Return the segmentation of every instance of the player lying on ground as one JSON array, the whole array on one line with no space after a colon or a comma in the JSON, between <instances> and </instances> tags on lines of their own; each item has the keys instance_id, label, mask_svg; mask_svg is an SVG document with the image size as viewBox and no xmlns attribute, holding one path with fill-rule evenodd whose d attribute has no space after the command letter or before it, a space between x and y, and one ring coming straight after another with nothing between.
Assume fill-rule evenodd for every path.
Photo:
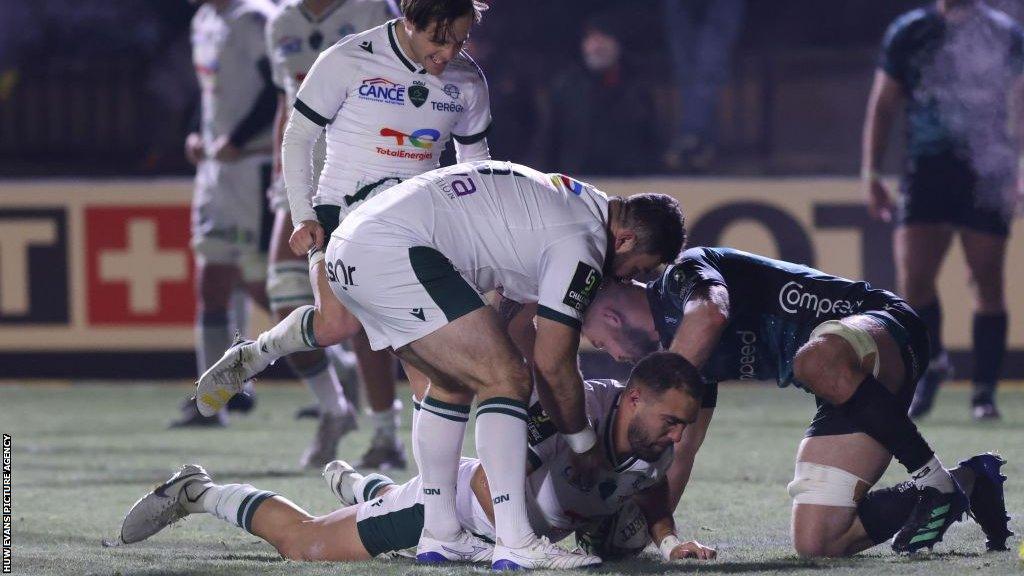
<instances>
[{"instance_id":1,"label":"player lying on ground","mask_svg":"<svg viewBox=\"0 0 1024 576\"><path fill-rule=\"evenodd\" d=\"M788 486L794 500L792 528L795 550L803 556L846 556L896 537L892 548L901 553L935 545L968 508L986 533L988 549L1004 549L1008 532L999 456L982 455L966 460L951 478L906 414L916 384L929 359L926 329L913 310L893 293L871 288L868 284L831 276L807 267L725 248L692 248L658 279L648 284L610 284L600 291L585 320L584 335L619 360L636 359L659 345L683 355L700 368L707 382L742 379L776 380L781 388L792 383L816 395L818 410L799 447L794 480ZM669 476L673 504L679 500L712 416L716 391L713 387L705 397L703 413L676 447L676 459ZM910 472L914 481L869 492L895 456Z\"/></svg>"},{"instance_id":2,"label":"player lying on ground","mask_svg":"<svg viewBox=\"0 0 1024 576\"><path fill-rule=\"evenodd\" d=\"M611 198L593 187L558 174L546 174L508 161L465 162L426 173L388 189L355 209L333 233L325 254L329 284L338 302L358 318L375 350L389 349L428 376L431 385L413 427L414 452L424 485L424 530L418 542L418 562L457 561L479 546L479 539L462 528L455 514L458 465L472 401L477 396L475 440L478 454L495 496L495 567L543 568L565 563L547 553L529 525L524 489L528 406L532 385L531 374L494 310L480 296L498 288L513 301L537 304L534 352L539 397L556 429L564 434L575 455L574 472L586 486L606 464L594 429L587 421L577 355L582 317L604 274L628 279L676 259L685 239L682 210L673 198L655 193ZM197 383L197 404L201 413L211 413L239 391L243 382L283 355L317 347L322 337L313 310L301 308L253 342L232 347ZM567 552L581 567L592 560Z\"/></svg>"},{"instance_id":3,"label":"player lying on ground","mask_svg":"<svg viewBox=\"0 0 1024 576\"><path fill-rule=\"evenodd\" d=\"M567 471L572 465L573 453L564 435L558 434L536 400L530 408L530 442L527 484L528 506L532 529L554 542L624 508L642 516L634 526L647 526L650 538L659 543L664 559L715 558L715 551L694 541L681 543L676 536L665 476L673 458L673 444L679 442L687 426L696 420L705 386L695 367L677 354L659 351L638 363L625 386L610 380L588 381L584 388L587 415L602 440L602 452L609 464L592 488L583 489ZM143 540L188 514L207 512L244 529L272 544L284 557L297 560L356 561L387 553L415 549L423 526L423 482L418 476L399 486L380 474L361 476L343 462L333 462L325 469L325 479L346 507L325 516L313 517L283 497L243 484L215 484L201 467L190 464L133 505L122 525L121 542L131 543ZM491 491L479 459L464 458L459 465L456 514L464 529L493 540L495 536ZM490 562L492 546L485 543L469 552L467 560ZM543 542L550 551L557 548L553 543Z\"/></svg>"}]
</instances>

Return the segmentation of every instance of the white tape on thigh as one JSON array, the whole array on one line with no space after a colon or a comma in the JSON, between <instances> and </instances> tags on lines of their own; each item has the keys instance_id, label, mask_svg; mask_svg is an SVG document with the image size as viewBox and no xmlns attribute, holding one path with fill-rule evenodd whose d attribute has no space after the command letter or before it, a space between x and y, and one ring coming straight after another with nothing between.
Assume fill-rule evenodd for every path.
<instances>
[{"instance_id":1,"label":"white tape on thigh","mask_svg":"<svg viewBox=\"0 0 1024 576\"><path fill-rule=\"evenodd\" d=\"M793 481L787 487L788 492L796 504L807 504L844 507L857 507L855 498L858 482L864 482L862 479L844 470L830 466L807 462L797 462Z\"/></svg>"},{"instance_id":2,"label":"white tape on thigh","mask_svg":"<svg viewBox=\"0 0 1024 576\"><path fill-rule=\"evenodd\" d=\"M829 320L818 325L809 336L809 340L824 335L833 335L841 337L851 345L861 362L870 355L874 358L872 374L877 378L880 366L877 344L872 336L864 329L848 325L838 320Z\"/></svg>"}]
</instances>

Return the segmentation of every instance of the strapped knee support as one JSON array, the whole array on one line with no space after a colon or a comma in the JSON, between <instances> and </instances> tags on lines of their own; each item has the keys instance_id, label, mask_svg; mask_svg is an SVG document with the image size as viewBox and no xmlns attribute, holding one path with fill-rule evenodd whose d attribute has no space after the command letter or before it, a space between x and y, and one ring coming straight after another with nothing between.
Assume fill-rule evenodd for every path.
<instances>
[{"instance_id":1,"label":"strapped knee support","mask_svg":"<svg viewBox=\"0 0 1024 576\"><path fill-rule=\"evenodd\" d=\"M271 309L276 312L287 311L302 305L314 304L314 295L306 263L302 261L288 261L271 264L267 278L266 289Z\"/></svg>"},{"instance_id":2,"label":"strapped knee support","mask_svg":"<svg viewBox=\"0 0 1024 576\"><path fill-rule=\"evenodd\" d=\"M842 469L830 466L807 462L797 462L795 470L794 479L787 487L789 494L797 504L807 504L856 508L858 500L867 492L869 484L862 479ZM863 483L863 488L858 488L858 483Z\"/></svg>"},{"instance_id":3,"label":"strapped knee support","mask_svg":"<svg viewBox=\"0 0 1024 576\"><path fill-rule=\"evenodd\" d=\"M838 320L829 320L818 325L810 334L809 340L825 335L834 335L842 338L851 345L861 362L870 355L874 356L872 375L877 378L879 373L880 363L877 344L872 336L864 329L848 325Z\"/></svg>"}]
</instances>

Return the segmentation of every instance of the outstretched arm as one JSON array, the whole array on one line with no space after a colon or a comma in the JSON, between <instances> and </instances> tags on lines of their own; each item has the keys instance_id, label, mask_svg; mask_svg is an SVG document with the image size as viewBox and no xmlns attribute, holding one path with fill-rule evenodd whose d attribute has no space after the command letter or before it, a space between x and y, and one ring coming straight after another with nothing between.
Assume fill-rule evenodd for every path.
<instances>
[{"instance_id":1,"label":"outstretched arm","mask_svg":"<svg viewBox=\"0 0 1024 576\"><path fill-rule=\"evenodd\" d=\"M668 485L663 482L649 488L637 495L635 499L647 522L649 534L652 540L660 548L664 560L674 560L686 558L707 559L714 559L717 554L717 550L702 545L696 541L679 542L672 514L675 507L668 504L670 498Z\"/></svg>"}]
</instances>

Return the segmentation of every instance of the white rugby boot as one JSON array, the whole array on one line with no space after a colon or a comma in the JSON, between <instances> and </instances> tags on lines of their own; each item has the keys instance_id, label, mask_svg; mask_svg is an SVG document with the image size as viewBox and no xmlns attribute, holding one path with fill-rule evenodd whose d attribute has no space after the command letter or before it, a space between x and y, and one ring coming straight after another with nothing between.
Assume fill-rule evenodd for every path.
<instances>
[{"instance_id":1,"label":"white rugby boot","mask_svg":"<svg viewBox=\"0 0 1024 576\"><path fill-rule=\"evenodd\" d=\"M236 337L235 341L225 352L223 356L201 375L196 384L196 404L199 411L203 416L211 416L227 404L234 395L242 391L244 383L263 370L270 364L258 352L256 342Z\"/></svg>"},{"instance_id":2,"label":"white rugby boot","mask_svg":"<svg viewBox=\"0 0 1024 576\"><path fill-rule=\"evenodd\" d=\"M491 561L494 546L465 530L461 531L454 540L439 540L432 537L424 530L421 534L416 550L416 562L426 564L441 564L453 562L479 563Z\"/></svg>"},{"instance_id":3,"label":"white rugby boot","mask_svg":"<svg viewBox=\"0 0 1024 576\"><path fill-rule=\"evenodd\" d=\"M201 508L200 501L205 490L201 487L212 483L210 476L202 467L194 464L186 464L166 481L134 503L123 520L120 535L121 544L130 544L144 540L191 513L188 508ZM199 483L191 490L196 493L191 496L186 492L185 487L194 483Z\"/></svg>"},{"instance_id":4,"label":"white rugby boot","mask_svg":"<svg viewBox=\"0 0 1024 576\"><path fill-rule=\"evenodd\" d=\"M325 466L322 475L330 490L344 506L350 506L375 499L383 487L394 485L394 481L389 477L378 473L362 474L345 461L335 460Z\"/></svg>"},{"instance_id":5,"label":"white rugby boot","mask_svg":"<svg viewBox=\"0 0 1024 576\"><path fill-rule=\"evenodd\" d=\"M510 548L499 543L494 546L491 566L493 570L548 569L574 569L600 565L602 561L598 556L587 554L579 550L569 551L553 543L546 537L536 537L525 546L517 548Z\"/></svg>"},{"instance_id":6,"label":"white rugby boot","mask_svg":"<svg viewBox=\"0 0 1024 576\"><path fill-rule=\"evenodd\" d=\"M351 410L343 414L332 414L326 413L319 416L318 428L310 444L304 452L300 460L300 466L304 468L319 470L335 459L339 441L346 435L359 427L355 416Z\"/></svg>"}]
</instances>

